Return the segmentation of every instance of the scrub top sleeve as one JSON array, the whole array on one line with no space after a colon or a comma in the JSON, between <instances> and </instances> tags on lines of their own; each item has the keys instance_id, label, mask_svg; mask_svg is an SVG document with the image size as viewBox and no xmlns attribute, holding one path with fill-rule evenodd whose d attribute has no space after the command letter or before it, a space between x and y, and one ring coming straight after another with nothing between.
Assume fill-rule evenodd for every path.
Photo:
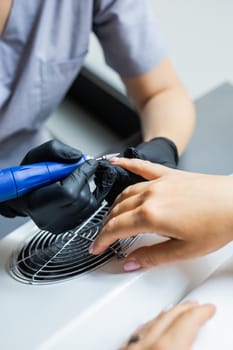
<instances>
[{"instance_id":1,"label":"scrub top sleeve","mask_svg":"<svg viewBox=\"0 0 233 350\"><path fill-rule=\"evenodd\" d=\"M93 30L99 40L104 52L106 62L110 66L123 77L134 77L145 73L149 71L159 64L163 58L167 55L163 37L158 27L158 23L153 9L150 5L148 0L96 0L94 3L94 9Z\"/></svg>"}]
</instances>

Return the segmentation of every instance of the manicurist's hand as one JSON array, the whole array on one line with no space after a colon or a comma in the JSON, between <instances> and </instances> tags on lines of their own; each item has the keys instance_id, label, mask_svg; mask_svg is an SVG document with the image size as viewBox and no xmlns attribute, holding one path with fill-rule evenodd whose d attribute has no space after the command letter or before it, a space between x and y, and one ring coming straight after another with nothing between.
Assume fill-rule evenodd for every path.
<instances>
[{"instance_id":1,"label":"manicurist's hand","mask_svg":"<svg viewBox=\"0 0 233 350\"><path fill-rule=\"evenodd\" d=\"M185 302L163 312L158 316L135 331L126 343L126 344L122 346L120 350L190 350L197 335L199 330L215 313L215 308L212 304L199 305L195 302Z\"/></svg>"},{"instance_id":2,"label":"manicurist's hand","mask_svg":"<svg viewBox=\"0 0 233 350\"><path fill-rule=\"evenodd\" d=\"M203 255L218 249L232 240L233 236L233 176L219 176L190 173L172 169L145 161L134 159L119 158L111 160L113 163L139 175L150 181L143 182L129 187L122 192L116 199L106 219L105 225L90 250L93 254L100 254L111 244L118 239L134 236L140 233L155 232L162 236L170 238L162 243L137 249L126 258L124 266L125 271L130 271L145 267L168 263L183 259L187 259Z\"/></svg>"},{"instance_id":3,"label":"manicurist's hand","mask_svg":"<svg viewBox=\"0 0 233 350\"><path fill-rule=\"evenodd\" d=\"M105 184L111 184L114 179L111 173L104 173L100 174L100 184L93 193L89 185L89 181L95 173L99 163L95 159L87 161L75 170L67 177L59 181L33 191L24 196L4 202L0 203L0 214L8 217L23 216L30 216L39 228L58 234L64 231L71 229L80 224L98 209L106 194L109 190ZM83 156L82 152L71 147L56 140L52 140L41 145L29 151L21 163L25 165L44 161L48 161L66 163L73 163L78 161Z\"/></svg>"}]
</instances>

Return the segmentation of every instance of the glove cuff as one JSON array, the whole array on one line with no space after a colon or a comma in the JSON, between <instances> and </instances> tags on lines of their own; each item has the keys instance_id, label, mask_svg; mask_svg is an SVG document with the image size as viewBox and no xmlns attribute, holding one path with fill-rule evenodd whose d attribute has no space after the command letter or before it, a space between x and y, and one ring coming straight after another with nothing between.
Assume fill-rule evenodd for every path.
<instances>
[{"instance_id":1,"label":"glove cuff","mask_svg":"<svg viewBox=\"0 0 233 350\"><path fill-rule=\"evenodd\" d=\"M179 158L177 148L173 141L165 137L157 137L145 142L140 144L136 147L128 147L124 152L124 157L131 158L136 158L162 164L174 168L177 166Z\"/></svg>"}]
</instances>

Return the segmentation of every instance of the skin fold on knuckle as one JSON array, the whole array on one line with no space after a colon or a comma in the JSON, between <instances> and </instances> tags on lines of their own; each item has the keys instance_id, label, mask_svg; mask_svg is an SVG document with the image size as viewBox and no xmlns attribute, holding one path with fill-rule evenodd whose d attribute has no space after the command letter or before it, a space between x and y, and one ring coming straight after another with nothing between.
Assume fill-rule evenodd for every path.
<instances>
[{"instance_id":1,"label":"skin fold on knuckle","mask_svg":"<svg viewBox=\"0 0 233 350\"><path fill-rule=\"evenodd\" d=\"M152 218L155 223L157 219L156 210L155 208L150 201L147 201L143 200L141 205L137 208L137 211L138 221L148 223L146 224L150 224L152 220Z\"/></svg>"},{"instance_id":2,"label":"skin fold on knuckle","mask_svg":"<svg viewBox=\"0 0 233 350\"><path fill-rule=\"evenodd\" d=\"M128 186L117 196L116 201L118 202L123 200L128 197L131 191L130 187L132 186Z\"/></svg>"},{"instance_id":3,"label":"skin fold on knuckle","mask_svg":"<svg viewBox=\"0 0 233 350\"><path fill-rule=\"evenodd\" d=\"M101 232L101 235L108 236L106 235L111 235L115 232L118 227L118 222L117 218L113 216L114 217L108 217L107 222L105 223Z\"/></svg>"},{"instance_id":4,"label":"skin fold on knuckle","mask_svg":"<svg viewBox=\"0 0 233 350\"><path fill-rule=\"evenodd\" d=\"M108 221L110 220L115 216L117 215L120 209L120 204L116 203L109 212L106 218L106 222L110 222Z\"/></svg>"},{"instance_id":5,"label":"skin fold on knuckle","mask_svg":"<svg viewBox=\"0 0 233 350\"><path fill-rule=\"evenodd\" d=\"M115 231L117 227L117 223L115 218L112 218L102 229L99 234L96 240L96 247L98 244L99 248L101 246L106 246L110 244L111 244L118 239L118 232Z\"/></svg>"}]
</instances>

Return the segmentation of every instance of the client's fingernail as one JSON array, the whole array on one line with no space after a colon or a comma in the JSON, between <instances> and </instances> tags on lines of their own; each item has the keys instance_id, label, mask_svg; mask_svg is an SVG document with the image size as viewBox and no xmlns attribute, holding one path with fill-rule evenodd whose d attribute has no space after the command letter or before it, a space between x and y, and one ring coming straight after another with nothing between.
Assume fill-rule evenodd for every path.
<instances>
[{"instance_id":1,"label":"client's fingernail","mask_svg":"<svg viewBox=\"0 0 233 350\"><path fill-rule=\"evenodd\" d=\"M94 247L95 249L94 244L94 243L93 241L89 247L89 249L88 249L90 254L93 254L94 252Z\"/></svg>"},{"instance_id":2,"label":"client's fingernail","mask_svg":"<svg viewBox=\"0 0 233 350\"><path fill-rule=\"evenodd\" d=\"M112 163L117 163L119 161L119 157L112 157L109 161Z\"/></svg>"},{"instance_id":3,"label":"client's fingernail","mask_svg":"<svg viewBox=\"0 0 233 350\"><path fill-rule=\"evenodd\" d=\"M137 261L133 260L130 261L126 262L128 263L125 263L123 267L126 272L129 272L137 270L141 268L141 266Z\"/></svg>"}]
</instances>

